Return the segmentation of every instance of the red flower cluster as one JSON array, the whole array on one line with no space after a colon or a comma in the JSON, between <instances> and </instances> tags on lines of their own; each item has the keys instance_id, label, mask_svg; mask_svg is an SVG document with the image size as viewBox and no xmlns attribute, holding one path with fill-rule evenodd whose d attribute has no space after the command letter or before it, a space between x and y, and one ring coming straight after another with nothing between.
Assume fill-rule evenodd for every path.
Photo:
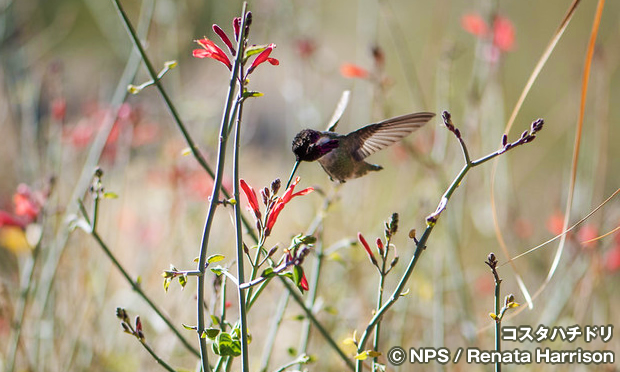
<instances>
[{"instance_id":1,"label":"red flower cluster","mask_svg":"<svg viewBox=\"0 0 620 372\"><path fill-rule=\"evenodd\" d=\"M20 228L24 228L29 224L35 221L39 215L47 197L44 193L37 191L33 191L25 184L19 184L13 197L14 209L14 213L11 213L4 210L0 210L0 227L7 226L15 226Z\"/></svg>"},{"instance_id":2,"label":"red flower cluster","mask_svg":"<svg viewBox=\"0 0 620 372\"><path fill-rule=\"evenodd\" d=\"M490 40L492 48L488 52L489 59L493 60L497 59L498 51L505 52L513 50L515 42L515 30L513 24L508 18L498 15L494 17L493 24L491 28L479 14L471 13L464 15L461 19L461 25L463 29L480 39L485 40Z\"/></svg>"},{"instance_id":3,"label":"red flower cluster","mask_svg":"<svg viewBox=\"0 0 620 372\"><path fill-rule=\"evenodd\" d=\"M194 41L203 48L193 50L193 56L197 58L209 58L214 59L222 63L230 70L232 70L231 58L218 46L212 41L205 37L202 39ZM248 75L252 73L256 67L265 62L268 62L273 65L279 65L279 61L275 58L271 58L270 55L276 45L272 43L267 45L259 46L254 45L248 48L244 56L244 61L253 54L258 54L247 71ZM227 47L233 58L236 54L236 50L233 45L230 39L219 25L215 24L212 27L213 30ZM235 38L238 42L240 28L241 18L238 17L233 20L233 26Z\"/></svg>"},{"instance_id":4,"label":"red flower cluster","mask_svg":"<svg viewBox=\"0 0 620 372\"><path fill-rule=\"evenodd\" d=\"M267 208L266 213L266 220L264 224L264 236L269 236L270 233L280 213L286 204L294 197L308 194L314 190L311 186L294 194L294 190L300 179L298 176L291 184L285 192L283 196L275 199L268 200L268 197L264 197L264 202ZM248 201L249 208L253 213L256 220L260 223L262 215L259 208L258 201L255 190L242 179L240 181L240 185ZM264 195L268 195L266 191Z\"/></svg>"}]
</instances>

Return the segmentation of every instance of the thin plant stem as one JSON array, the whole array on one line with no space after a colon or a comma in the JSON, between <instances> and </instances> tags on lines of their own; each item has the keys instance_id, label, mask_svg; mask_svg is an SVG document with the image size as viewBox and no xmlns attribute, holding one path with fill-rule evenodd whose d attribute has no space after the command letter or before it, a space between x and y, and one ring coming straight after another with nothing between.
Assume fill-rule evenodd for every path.
<instances>
[{"instance_id":1,"label":"thin plant stem","mask_svg":"<svg viewBox=\"0 0 620 372\"><path fill-rule=\"evenodd\" d=\"M131 286L134 291L136 291L151 308L164 322L168 327L188 350L190 350L196 357L200 356L199 352L195 347L191 345L168 318L146 294L142 289L138 282L132 279L130 275L117 259L94 228L89 234L93 237L100 247L108 257L114 266L119 270L121 274ZM78 200L82 213L85 213L85 209L81 200ZM88 223L88 217L85 215Z\"/></svg>"},{"instance_id":2,"label":"thin plant stem","mask_svg":"<svg viewBox=\"0 0 620 372\"><path fill-rule=\"evenodd\" d=\"M231 114L235 93L235 89L240 68L242 63L246 33L247 11L247 3L243 2L242 19L238 44L237 52L231 74L229 89L220 127L220 138L218 149L216 172L212 194L209 203L208 210L204 226L197 269L202 273L198 278L197 301L197 327L200 346L203 371L211 371L208 362L206 338L201 337L206 325L205 320L205 315L203 306L205 290L205 279L207 251L208 247L210 232L216 208L219 202L219 194L222 188L222 183L225 160L226 146L231 118Z\"/></svg>"},{"instance_id":3,"label":"thin plant stem","mask_svg":"<svg viewBox=\"0 0 620 372\"><path fill-rule=\"evenodd\" d=\"M243 109L243 102L242 98L244 77L242 76L239 88L238 110L235 128L233 164L234 200L240 200L240 193L239 189L240 185L239 171L240 137L241 120ZM249 360L248 356L247 329L248 329L246 311L246 299L244 290L241 286L237 286L238 291L239 311L239 320L241 335L241 353L242 371L249 372ZM237 278L239 283L245 282L244 265L244 253L243 240L241 226L241 207L240 203L235 203L234 208L236 243L237 250L236 254L237 270ZM239 67L243 70L243 66Z\"/></svg>"},{"instance_id":4,"label":"thin plant stem","mask_svg":"<svg viewBox=\"0 0 620 372\"><path fill-rule=\"evenodd\" d=\"M499 316L500 312L500 290L501 282L496 275L495 282L495 289L494 294L495 300L494 309L495 313ZM497 320L499 321L495 321L495 351L501 352L501 320ZM501 362L498 360L495 364L495 372L501 372Z\"/></svg>"},{"instance_id":5,"label":"thin plant stem","mask_svg":"<svg viewBox=\"0 0 620 372\"><path fill-rule=\"evenodd\" d=\"M290 292L284 292L281 297L277 307L275 315L272 319L272 323L266 338L261 362L260 371L262 372L266 372L268 371L270 359L275 341L276 335L284 316L285 311L290 297Z\"/></svg>"},{"instance_id":6,"label":"thin plant stem","mask_svg":"<svg viewBox=\"0 0 620 372\"><path fill-rule=\"evenodd\" d=\"M520 139L512 143L507 143L505 135L502 139L503 147L496 151L475 161L471 161L465 143L461 138L460 131L452 125L450 114L445 110L443 116L445 125L457 138L461 147L466 164L462 168L442 197L435 212L426 218L427 227L419 240L415 239L416 248L412 258L409 263L397 286L388 300L375 313L368 324L358 343L358 353L363 352L366 343L373 329L380 321L385 314L401 296L414 269L421 255L426 248L426 244L442 212L446 209L448 201L461 183L468 171L474 167L478 166L520 145L533 141L537 132L542 129L543 122L541 118L532 123L531 131L523 133ZM356 364L356 371L359 372L363 370L363 364L362 360L358 360Z\"/></svg>"},{"instance_id":7,"label":"thin plant stem","mask_svg":"<svg viewBox=\"0 0 620 372\"><path fill-rule=\"evenodd\" d=\"M379 283L378 287L377 300L377 310L380 309L383 302L383 295L385 283L386 272L386 268L387 249L389 246L389 241L384 250L385 254L383 256L381 274ZM379 321L376 325L374 331L373 350L377 352L379 348L380 334L380 330L381 322ZM378 361L378 357L374 357L372 362L373 366L373 371L375 370L375 366Z\"/></svg>"},{"instance_id":8,"label":"thin plant stem","mask_svg":"<svg viewBox=\"0 0 620 372\"><path fill-rule=\"evenodd\" d=\"M28 303L29 295L35 281L34 275L37 264L39 260L41 247L41 241L39 241L33 250L32 255L24 271L24 278L26 278L21 291L19 301L15 313L14 330L13 330L7 356L6 372L13 372L15 368L15 363L20 341L22 328Z\"/></svg>"},{"instance_id":9,"label":"thin plant stem","mask_svg":"<svg viewBox=\"0 0 620 372\"><path fill-rule=\"evenodd\" d=\"M169 372L178 372L173 368L157 355L151 347L144 341L140 340L140 342L142 345L147 351L156 361L156 362Z\"/></svg>"},{"instance_id":10,"label":"thin plant stem","mask_svg":"<svg viewBox=\"0 0 620 372\"><path fill-rule=\"evenodd\" d=\"M288 282L288 279L281 277L279 277L284 286L285 286L295 301L300 305L306 316L307 316L317 329L331 348L335 350L341 359L346 363L347 367L351 370L355 370L355 366L348 356L344 353L338 345L336 341L332 338L330 334L316 318L310 309L308 309L305 305L303 298L296 292L294 287Z\"/></svg>"}]
</instances>

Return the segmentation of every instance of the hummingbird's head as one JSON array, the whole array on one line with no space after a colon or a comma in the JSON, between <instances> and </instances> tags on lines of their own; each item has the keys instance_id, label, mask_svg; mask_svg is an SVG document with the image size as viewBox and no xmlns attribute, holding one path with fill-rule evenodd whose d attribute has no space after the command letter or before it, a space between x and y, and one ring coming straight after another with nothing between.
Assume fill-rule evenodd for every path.
<instances>
[{"instance_id":1,"label":"hummingbird's head","mask_svg":"<svg viewBox=\"0 0 620 372\"><path fill-rule=\"evenodd\" d=\"M338 141L330 138L321 134L321 132L309 129L305 129L298 133L295 137L292 143L292 150L296 157L296 161L313 161L317 160L330 151L338 146Z\"/></svg>"}]
</instances>

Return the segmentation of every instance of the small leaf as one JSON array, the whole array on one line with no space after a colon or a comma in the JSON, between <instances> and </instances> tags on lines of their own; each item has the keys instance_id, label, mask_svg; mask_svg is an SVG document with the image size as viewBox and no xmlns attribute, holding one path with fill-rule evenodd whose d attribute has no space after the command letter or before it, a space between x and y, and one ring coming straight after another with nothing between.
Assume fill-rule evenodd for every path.
<instances>
[{"instance_id":1,"label":"small leaf","mask_svg":"<svg viewBox=\"0 0 620 372\"><path fill-rule=\"evenodd\" d=\"M520 306L520 304L515 302L510 302L512 303L509 303L507 307L510 308L515 308Z\"/></svg>"},{"instance_id":2,"label":"small leaf","mask_svg":"<svg viewBox=\"0 0 620 372\"><path fill-rule=\"evenodd\" d=\"M290 347L287 349L287 353L291 356L296 356L298 354L296 349L292 347Z\"/></svg>"},{"instance_id":3,"label":"small leaf","mask_svg":"<svg viewBox=\"0 0 620 372\"><path fill-rule=\"evenodd\" d=\"M128 94L129 93L135 95L139 93L142 89L139 87L132 84L129 84L127 87Z\"/></svg>"},{"instance_id":4,"label":"small leaf","mask_svg":"<svg viewBox=\"0 0 620 372\"><path fill-rule=\"evenodd\" d=\"M226 269L220 266L219 266L209 269L215 274L219 276L223 274L223 273Z\"/></svg>"},{"instance_id":5,"label":"small leaf","mask_svg":"<svg viewBox=\"0 0 620 372\"><path fill-rule=\"evenodd\" d=\"M368 351L363 351L363 352L356 355L355 358L355 359L360 360L364 360L368 358Z\"/></svg>"},{"instance_id":6,"label":"small leaf","mask_svg":"<svg viewBox=\"0 0 620 372\"><path fill-rule=\"evenodd\" d=\"M400 296L403 297L407 296L409 294L410 290L409 287L408 289L401 293Z\"/></svg>"},{"instance_id":7,"label":"small leaf","mask_svg":"<svg viewBox=\"0 0 620 372\"><path fill-rule=\"evenodd\" d=\"M178 62L175 60L170 60L172 61L167 61L164 63L164 67L169 68L167 69L172 69L178 66Z\"/></svg>"},{"instance_id":8,"label":"small leaf","mask_svg":"<svg viewBox=\"0 0 620 372\"><path fill-rule=\"evenodd\" d=\"M328 313L329 314L334 315L338 315L339 312L338 312L337 308L336 308L332 306L325 306L324 311Z\"/></svg>"},{"instance_id":9,"label":"small leaf","mask_svg":"<svg viewBox=\"0 0 620 372\"><path fill-rule=\"evenodd\" d=\"M370 351L367 351L367 355L370 357L374 358L378 357L382 355L381 352L376 351L372 350L368 350Z\"/></svg>"},{"instance_id":10,"label":"small leaf","mask_svg":"<svg viewBox=\"0 0 620 372\"><path fill-rule=\"evenodd\" d=\"M182 327L187 330L197 330L197 327L195 326L190 326L183 323L182 322Z\"/></svg>"},{"instance_id":11,"label":"small leaf","mask_svg":"<svg viewBox=\"0 0 620 372\"><path fill-rule=\"evenodd\" d=\"M268 267L261 273L261 276L265 278L270 278L275 276L276 274L273 269L274 268Z\"/></svg>"},{"instance_id":12,"label":"small leaf","mask_svg":"<svg viewBox=\"0 0 620 372\"><path fill-rule=\"evenodd\" d=\"M207 263L209 264L220 261L224 260L225 256L220 254L216 254L209 256L207 259Z\"/></svg>"},{"instance_id":13,"label":"small leaf","mask_svg":"<svg viewBox=\"0 0 620 372\"><path fill-rule=\"evenodd\" d=\"M164 287L165 292L167 292L170 284L171 280L170 278L166 278L164 281L163 285Z\"/></svg>"},{"instance_id":14,"label":"small leaf","mask_svg":"<svg viewBox=\"0 0 620 372\"><path fill-rule=\"evenodd\" d=\"M206 328L204 332L208 338L214 340L218 335L221 331L219 328Z\"/></svg>"},{"instance_id":15,"label":"small leaf","mask_svg":"<svg viewBox=\"0 0 620 372\"><path fill-rule=\"evenodd\" d=\"M492 319L497 321L498 318L496 314L492 312L490 312L489 315Z\"/></svg>"},{"instance_id":16,"label":"small leaf","mask_svg":"<svg viewBox=\"0 0 620 372\"><path fill-rule=\"evenodd\" d=\"M246 59L251 56L260 53L269 47L269 44L265 44L261 45L253 45L249 46L245 49L244 58Z\"/></svg>"},{"instance_id":17,"label":"small leaf","mask_svg":"<svg viewBox=\"0 0 620 372\"><path fill-rule=\"evenodd\" d=\"M220 323L220 319L214 315L211 315L210 317L213 325L219 325Z\"/></svg>"},{"instance_id":18,"label":"small leaf","mask_svg":"<svg viewBox=\"0 0 620 372\"><path fill-rule=\"evenodd\" d=\"M182 288L184 288L186 286L187 282L187 274L182 274L184 275L179 276L178 281Z\"/></svg>"},{"instance_id":19,"label":"small leaf","mask_svg":"<svg viewBox=\"0 0 620 372\"><path fill-rule=\"evenodd\" d=\"M264 96L264 94L260 92L256 91L245 91L243 94L243 98L260 97Z\"/></svg>"},{"instance_id":20,"label":"small leaf","mask_svg":"<svg viewBox=\"0 0 620 372\"><path fill-rule=\"evenodd\" d=\"M103 196L104 198L109 199L117 199L118 197L118 195L116 193L112 192L105 192Z\"/></svg>"}]
</instances>

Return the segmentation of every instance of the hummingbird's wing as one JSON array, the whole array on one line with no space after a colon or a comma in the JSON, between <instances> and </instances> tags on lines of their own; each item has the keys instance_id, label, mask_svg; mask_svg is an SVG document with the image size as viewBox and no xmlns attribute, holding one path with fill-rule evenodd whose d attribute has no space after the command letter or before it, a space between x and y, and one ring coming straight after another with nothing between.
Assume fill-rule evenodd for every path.
<instances>
[{"instance_id":1,"label":"hummingbird's wing","mask_svg":"<svg viewBox=\"0 0 620 372\"><path fill-rule=\"evenodd\" d=\"M411 133L426 124L436 114L425 112L421 112L397 117L363 127L347 135L347 136L354 144L353 156L358 160L362 160L370 155L387 147Z\"/></svg>"},{"instance_id":2,"label":"hummingbird's wing","mask_svg":"<svg viewBox=\"0 0 620 372\"><path fill-rule=\"evenodd\" d=\"M338 123L342 116L348 104L350 95L350 90L345 90L342 94L338 104L329 122L327 127L327 131L334 132Z\"/></svg>"}]
</instances>

